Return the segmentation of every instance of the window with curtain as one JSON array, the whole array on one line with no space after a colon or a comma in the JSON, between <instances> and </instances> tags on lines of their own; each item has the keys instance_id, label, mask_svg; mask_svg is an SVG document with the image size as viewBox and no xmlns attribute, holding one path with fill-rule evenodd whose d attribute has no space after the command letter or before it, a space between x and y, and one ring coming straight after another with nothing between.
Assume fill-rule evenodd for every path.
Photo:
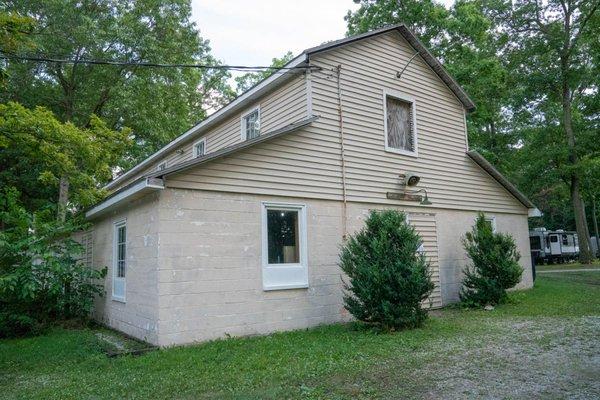
<instances>
[{"instance_id":1,"label":"window with curtain","mask_svg":"<svg viewBox=\"0 0 600 400\"><path fill-rule=\"evenodd\" d=\"M401 100L388 95L386 99L387 148L411 152L415 152L415 136L413 122L413 104L407 101Z\"/></svg>"}]
</instances>

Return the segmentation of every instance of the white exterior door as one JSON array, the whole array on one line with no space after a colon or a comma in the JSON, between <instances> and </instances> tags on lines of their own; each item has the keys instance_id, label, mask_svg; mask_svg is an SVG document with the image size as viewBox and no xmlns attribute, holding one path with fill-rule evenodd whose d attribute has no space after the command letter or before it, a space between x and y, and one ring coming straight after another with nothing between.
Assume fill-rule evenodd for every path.
<instances>
[{"instance_id":1,"label":"white exterior door","mask_svg":"<svg viewBox=\"0 0 600 400\"><path fill-rule=\"evenodd\" d=\"M551 234L550 236L549 234L550 244L550 254L554 256L559 256L562 254L561 247L560 239L558 234Z\"/></svg>"}]
</instances>

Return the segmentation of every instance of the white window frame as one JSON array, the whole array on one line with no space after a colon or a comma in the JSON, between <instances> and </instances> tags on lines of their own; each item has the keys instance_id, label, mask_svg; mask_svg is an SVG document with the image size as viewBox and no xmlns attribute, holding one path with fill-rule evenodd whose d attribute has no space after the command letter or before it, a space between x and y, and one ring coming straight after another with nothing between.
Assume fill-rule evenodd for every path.
<instances>
[{"instance_id":1,"label":"white window frame","mask_svg":"<svg viewBox=\"0 0 600 400\"><path fill-rule=\"evenodd\" d=\"M125 303L126 301L126 279L128 271L127 255L128 255L127 245L127 241L128 235L127 228L126 219L122 219L113 223L113 241L112 284L112 300ZM121 278L117 277L118 263L118 231L120 227L125 227L126 236L125 241L125 277ZM123 296L119 296L115 294L115 283L120 280L123 284Z\"/></svg>"},{"instance_id":2,"label":"white window frame","mask_svg":"<svg viewBox=\"0 0 600 400\"><path fill-rule=\"evenodd\" d=\"M161 171L167 168L167 162L166 161L159 163L157 166L157 171Z\"/></svg>"},{"instance_id":3,"label":"white window frame","mask_svg":"<svg viewBox=\"0 0 600 400\"><path fill-rule=\"evenodd\" d=\"M276 290L308 288L308 261L307 218L306 205L293 203L261 202L262 216L262 222L261 226L262 234L262 270L263 290L267 291ZM297 211L298 215L299 255L299 263L291 263L269 264L268 259L268 235L267 210Z\"/></svg>"},{"instance_id":4,"label":"white window frame","mask_svg":"<svg viewBox=\"0 0 600 400\"><path fill-rule=\"evenodd\" d=\"M383 88L383 108L385 151L413 157L418 157L418 138L416 100L414 97L392 89ZM412 115L413 121L412 121L414 140L414 151L410 151L402 149L398 149L388 146L387 109L387 97L391 97L402 101L409 102L412 108Z\"/></svg>"},{"instance_id":5,"label":"white window frame","mask_svg":"<svg viewBox=\"0 0 600 400\"><path fill-rule=\"evenodd\" d=\"M240 118L241 134L241 140L244 141L248 140L246 133L246 117L251 114L255 112L259 113L258 114L259 132L259 137L261 133L261 114L260 105L257 106L252 108L243 113Z\"/></svg>"},{"instance_id":6,"label":"white window frame","mask_svg":"<svg viewBox=\"0 0 600 400\"><path fill-rule=\"evenodd\" d=\"M206 137L203 137L203 138L195 142L194 143L192 147L193 158L201 157L202 156L206 155L207 150L206 145L207 147L207 142ZM204 153L202 154L198 154L197 149L197 145L201 143L205 144L204 145Z\"/></svg>"}]
</instances>

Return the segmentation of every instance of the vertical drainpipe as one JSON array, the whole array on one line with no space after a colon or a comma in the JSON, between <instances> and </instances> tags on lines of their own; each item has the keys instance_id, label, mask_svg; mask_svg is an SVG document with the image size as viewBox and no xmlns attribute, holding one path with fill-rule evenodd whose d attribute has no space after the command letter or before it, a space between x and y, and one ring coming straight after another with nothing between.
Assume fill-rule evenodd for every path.
<instances>
[{"instance_id":1,"label":"vertical drainpipe","mask_svg":"<svg viewBox=\"0 0 600 400\"><path fill-rule=\"evenodd\" d=\"M341 64L336 67L337 82L338 102L339 130L340 140L342 182L343 206L342 212L343 216L343 240L346 240L347 234L347 199L346 176L345 154L344 137L343 112L343 105L341 87Z\"/></svg>"}]
</instances>

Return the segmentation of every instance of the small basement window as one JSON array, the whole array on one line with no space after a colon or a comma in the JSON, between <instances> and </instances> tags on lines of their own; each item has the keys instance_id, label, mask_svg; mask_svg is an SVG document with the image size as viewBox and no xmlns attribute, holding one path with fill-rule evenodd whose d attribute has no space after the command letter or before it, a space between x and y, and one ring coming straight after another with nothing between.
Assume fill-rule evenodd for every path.
<instances>
[{"instance_id":1,"label":"small basement window","mask_svg":"<svg viewBox=\"0 0 600 400\"><path fill-rule=\"evenodd\" d=\"M243 115L241 121L241 133L243 141L255 138L260 135L260 109L258 107Z\"/></svg>"},{"instance_id":2,"label":"small basement window","mask_svg":"<svg viewBox=\"0 0 600 400\"><path fill-rule=\"evenodd\" d=\"M263 203L262 222L263 284L264 290L269 290L299 288L308 288L307 246L306 229L306 209L305 205L295 204Z\"/></svg>"},{"instance_id":3,"label":"small basement window","mask_svg":"<svg viewBox=\"0 0 600 400\"><path fill-rule=\"evenodd\" d=\"M206 138L202 138L202 139L195 143L194 142L193 149L193 157L196 158L205 155L206 151Z\"/></svg>"},{"instance_id":4,"label":"small basement window","mask_svg":"<svg viewBox=\"0 0 600 400\"><path fill-rule=\"evenodd\" d=\"M416 104L414 98L392 90L384 90L384 118L385 140L385 149L388 151L406 155L417 156L417 139L416 116Z\"/></svg>"}]
</instances>

